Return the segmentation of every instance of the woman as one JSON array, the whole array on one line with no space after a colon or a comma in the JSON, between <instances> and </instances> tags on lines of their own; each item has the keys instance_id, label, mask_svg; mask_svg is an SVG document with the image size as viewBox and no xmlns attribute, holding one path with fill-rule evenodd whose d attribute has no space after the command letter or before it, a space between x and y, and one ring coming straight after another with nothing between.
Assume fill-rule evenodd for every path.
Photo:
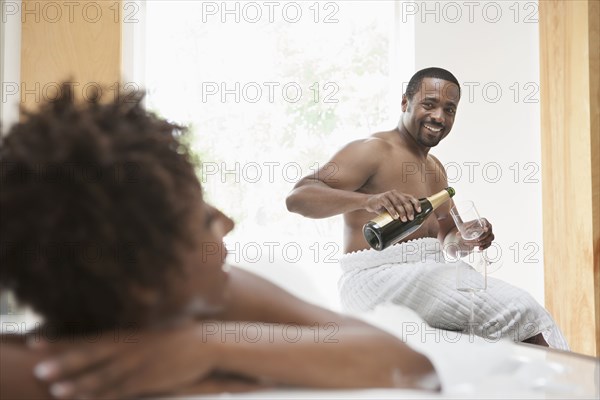
<instances>
[{"instance_id":1,"label":"woman","mask_svg":"<svg viewBox=\"0 0 600 400\"><path fill-rule=\"evenodd\" d=\"M437 376L430 361L394 337L360 321L308 304L249 272L224 266L226 252L222 239L235 226L229 218L203 200L202 191L187 150L178 140L181 129L141 109L139 98L122 97L103 103L97 97L88 102L77 102L70 87L64 84L60 98L26 115L23 121L12 127L0 151L2 165L0 283L44 318L44 327L27 338L20 336L2 337L1 398L113 398L242 390L282 385L327 388L401 387L440 390ZM61 335L60 342L48 340L48 331Z\"/></svg>"}]
</instances>

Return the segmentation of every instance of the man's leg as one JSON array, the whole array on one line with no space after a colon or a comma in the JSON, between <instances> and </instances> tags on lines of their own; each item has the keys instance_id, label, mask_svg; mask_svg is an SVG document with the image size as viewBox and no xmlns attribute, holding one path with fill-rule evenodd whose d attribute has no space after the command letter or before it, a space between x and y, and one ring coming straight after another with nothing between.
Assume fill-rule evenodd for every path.
<instances>
[{"instance_id":1,"label":"man's leg","mask_svg":"<svg viewBox=\"0 0 600 400\"><path fill-rule=\"evenodd\" d=\"M348 309L358 311L370 310L383 303L402 304L417 312L429 325L444 329L454 329L458 326L463 326L468 319L471 299L469 295L456 290L456 265L431 262L423 263L388 264L344 274L340 282L340 291L343 306ZM545 310L525 291L500 280L488 276L488 286L486 291L480 293L476 296L475 311L476 335L484 337L496 338L507 335L517 342L521 341L549 346L540 332L550 329L555 329L554 322Z\"/></svg>"}]
</instances>

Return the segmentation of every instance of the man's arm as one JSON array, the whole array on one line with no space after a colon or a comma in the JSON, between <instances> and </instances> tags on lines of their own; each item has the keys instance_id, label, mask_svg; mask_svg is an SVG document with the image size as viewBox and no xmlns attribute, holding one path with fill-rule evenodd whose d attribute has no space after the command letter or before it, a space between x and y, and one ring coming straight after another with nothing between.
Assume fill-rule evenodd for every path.
<instances>
[{"instance_id":1,"label":"man's arm","mask_svg":"<svg viewBox=\"0 0 600 400\"><path fill-rule=\"evenodd\" d=\"M450 209L455 205L452 199L435 211L439 224L438 235L438 239L443 246L444 250L448 256L455 259L459 256L459 252L469 253L475 247L479 247L484 250L489 247L494 238L491 225L487 219L483 218L486 228L486 232L478 238L471 240L464 240L460 234L454 220L450 214ZM448 187L447 175L444 167L440 161L432 155L431 156L440 172L440 176L444 187Z\"/></svg>"},{"instance_id":2,"label":"man's arm","mask_svg":"<svg viewBox=\"0 0 600 400\"><path fill-rule=\"evenodd\" d=\"M450 210L454 205L453 201L451 198L447 203L443 204L440 208L436 209L435 214L439 225L437 237L441 244L443 244L445 249L455 247L452 245L457 243L456 233L457 229L456 225L450 214ZM429 154L429 156L435 163L438 173L436 173L436 179L440 179L440 187L448 187L447 175L443 164L433 155ZM453 257L456 254L452 253Z\"/></svg>"},{"instance_id":3,"label":"man's arm","mask_svg":"<svg viewBox=\"0 0 600 400\"><path fill-rule=\"evenodd\" d=\"M286 203L288 210L310 218L324 218L364 208L368 198L367 194L357 192L377 170L379 157L375 156L385 148L386 144L380 139L371 138L352 142L336 153L330 161L313 174L305 177L300 180L286 199Z\"/></svg>"},{"instance_id":4,"label":"man's arm","mask_svg":"<svg viewBox=\"0 0 600 400\"><path fill-rule=\"evenodd\" d=\"M300 180L286 199L287 210L294 212L310 218L324 218L357 210L362 209L375 213L386 211L395 218L412 219L414 215L414 210L420 211L420 205L418 199L410 195L393 190L382 193L371 194L359 192L378 171L380 159L385 159L385 155L389 150L389 145L383 140L376 137L350 143L341 150L326 164L315 173Z\"/></svg>"}]
</instances>

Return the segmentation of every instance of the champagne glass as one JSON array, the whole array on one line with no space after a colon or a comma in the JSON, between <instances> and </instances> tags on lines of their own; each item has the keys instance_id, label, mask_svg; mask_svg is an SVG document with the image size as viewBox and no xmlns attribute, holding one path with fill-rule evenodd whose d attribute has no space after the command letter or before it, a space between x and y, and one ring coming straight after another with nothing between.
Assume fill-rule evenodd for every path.
<instances>
[{"instance_id":1,"label":"champagne glass","mask_svg":"<svg viewBox=\"0 0 600 400\"><path fill-rule=\"evenodd\" d=\"M482 249L476 247L464 257L460 259L469 265L461 263L457 263L456 279L456 286L457 290L471 294L470 314L469 323L469 332L473 334L474 314L474 303L476 293L485 291L487 287L487 273L491 263ZM464 201L460 202L456 202L450 211L452 217L463 239L468 240L473 240L484 234L485 224L472 201Z\"/></svg>"}]
</instances>

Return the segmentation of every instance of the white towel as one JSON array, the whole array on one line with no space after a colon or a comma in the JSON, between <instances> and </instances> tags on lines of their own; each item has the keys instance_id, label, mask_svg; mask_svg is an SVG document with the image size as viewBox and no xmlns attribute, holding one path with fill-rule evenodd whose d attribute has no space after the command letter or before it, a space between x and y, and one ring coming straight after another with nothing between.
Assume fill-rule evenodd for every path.
<instances>
[{"instance_id":1,"label":"white towel","mask_svg":"<svg viewBox=\"0 0 600 400\"><path fill-rule=\"evenodd\" d=\"M457 268L462 269L461 273L479 274L463 261L449 262L445 260L440 242L434 238L423 238L392 246L382 251L365 250L344 255L340 261L343 273L338 285L343 306L350 311L368 311L384 303L400 304L411 308L432 327L457 331L468 331L471 300L470 294L456 290L456 278ZM519 342L541 333L550 347L568 350L568 344L548 312L525 291L500 280L488 277L486 291L475 294L473 331L476 335L493 340L506 337ZM480 279L474 275L474 280Z\"/></svg>"}]
</instances>

